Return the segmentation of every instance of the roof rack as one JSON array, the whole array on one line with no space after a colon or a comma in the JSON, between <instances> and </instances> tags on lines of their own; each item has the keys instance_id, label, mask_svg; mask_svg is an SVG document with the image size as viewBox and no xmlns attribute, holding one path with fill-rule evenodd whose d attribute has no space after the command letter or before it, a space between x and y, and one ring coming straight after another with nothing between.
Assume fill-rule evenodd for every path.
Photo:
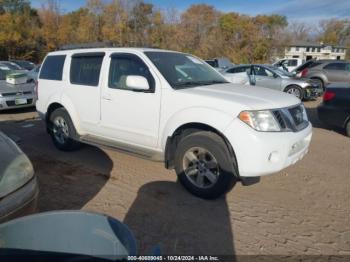
<instances>
[{"instance_id":1,"label":"roof rack","mask_svg":"<svg viewBox=\"0 0 350 262\"><path fill-rule=\"evenodd\" d=\"M74 44L64 45L60 47L59 46L59 50L69 50L80 49L97 48L105 48L112 47L116 47L118 46L111 42L95 42L93 43L84 43Z\"/></svg>"}]
</instances>

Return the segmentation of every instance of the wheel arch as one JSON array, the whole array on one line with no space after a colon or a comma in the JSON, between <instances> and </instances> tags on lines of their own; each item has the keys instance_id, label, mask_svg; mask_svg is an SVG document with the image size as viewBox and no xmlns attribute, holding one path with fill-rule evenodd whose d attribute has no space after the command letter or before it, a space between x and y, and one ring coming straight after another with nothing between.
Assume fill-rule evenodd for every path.
<instances>
[{"instance_id":1,"label":"wheel arch","mask_svg":"<svg viewBox=\"0 0 350 262\"><path fill-rule=\"evenodd\" d=\"M174 169L174 161L177 144L179 143L182 138L192 133L200 131L205 131L212 132L216 134L223 139L227 147L236 166L238 172L238 165L236 157L234 150L232 146L224 134L219 130L207 124L199 122L192 122L183 124L176 129L171 136L168 136L166 141L164 158L165 162L165 167L168 169Z\"/></svg>"},{"instance_id":2,"label":"wheel arch","mask_svg":"<svg viewBox=\"0 0 350 262\"><path fill-rule=\"evenodd\" d=\"M54 102L50 103L48 107L47 112L45 115L45 121L48 129L49 127L50 129L49 123L50 125L49 120L52 113L53 112L57 109L60 108L64 108L68 113L71 119L75 129L78 134L82 134L80 124L80 122L75 109L72 103L68 100L62 100L59 102Z\"/></svg>"}]
</instances>

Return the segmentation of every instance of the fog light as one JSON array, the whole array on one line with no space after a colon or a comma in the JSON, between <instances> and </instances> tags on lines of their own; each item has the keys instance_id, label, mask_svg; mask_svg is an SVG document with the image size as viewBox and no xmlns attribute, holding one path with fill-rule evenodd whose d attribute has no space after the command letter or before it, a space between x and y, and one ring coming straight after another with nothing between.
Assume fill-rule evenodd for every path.
<instances>
[{"instance_id":1,"label":"fog light","mask_svg":"<svg viewBox=\"0 0 350 262\"><path fill-rule=\"evenodd\" d=\"M275 163L279 161L280 160L279 153L277 151L273 151L275 152L272 152L269 156L268 160L273 163Z\"/></svg>"}]
</instances>

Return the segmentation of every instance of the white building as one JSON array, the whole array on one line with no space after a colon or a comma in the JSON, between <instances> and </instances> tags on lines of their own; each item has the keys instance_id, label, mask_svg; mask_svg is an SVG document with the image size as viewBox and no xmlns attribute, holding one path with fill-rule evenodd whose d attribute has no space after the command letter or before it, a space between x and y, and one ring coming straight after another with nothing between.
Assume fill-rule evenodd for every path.
<instances>
[{"instance_id":1,"label":"white building","mask_svg":"<svg viewBox=\"0 0 350 262\"><path fill-rule=\"evenodd\" d=\"M334 46L321 43L320 44L302 43L298 43L289 46L285 48L285 58L301 58L302 60L319 59L331 59L340 60L345 59L346 53L346 48L339 46Z\"/></svg>"}]
</instances>

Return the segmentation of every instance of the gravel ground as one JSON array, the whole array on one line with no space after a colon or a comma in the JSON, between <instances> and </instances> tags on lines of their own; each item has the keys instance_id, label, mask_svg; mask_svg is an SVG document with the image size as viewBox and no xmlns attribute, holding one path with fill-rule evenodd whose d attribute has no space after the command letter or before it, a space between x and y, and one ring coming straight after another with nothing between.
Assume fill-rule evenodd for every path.
<instances>
[{"instance_id":1,"label":"gravel ground","mask_svg":"<svg viewBox=\"0 0 350 262\"><path fill-rule=\"evenodd\" d=\"M309 154L301 161L277 174L262 178L259 184L247 187L237 184L227 196L213 201L207 201L196 198L185 191L176 181L175 172L164 169L162 164L140 159L123 153L86 146L76 152L66 153L56 150L46 132L43 124L32 109L9 111L0 113L0 129L14 138L21 138L20 145L33 162L40 184L39 211L63 209L80 209L105 213L125 222L134 233L138 241L138 247L141 253L148 253L154 244L160 244L163 254L180 254L293 255L331 255L336 257L350 254L350 140L339 130L332 130L318 122L315 109L319 101L305 102L311 120L314 126L314 133Z\"/></svg>"}]
</instances>

